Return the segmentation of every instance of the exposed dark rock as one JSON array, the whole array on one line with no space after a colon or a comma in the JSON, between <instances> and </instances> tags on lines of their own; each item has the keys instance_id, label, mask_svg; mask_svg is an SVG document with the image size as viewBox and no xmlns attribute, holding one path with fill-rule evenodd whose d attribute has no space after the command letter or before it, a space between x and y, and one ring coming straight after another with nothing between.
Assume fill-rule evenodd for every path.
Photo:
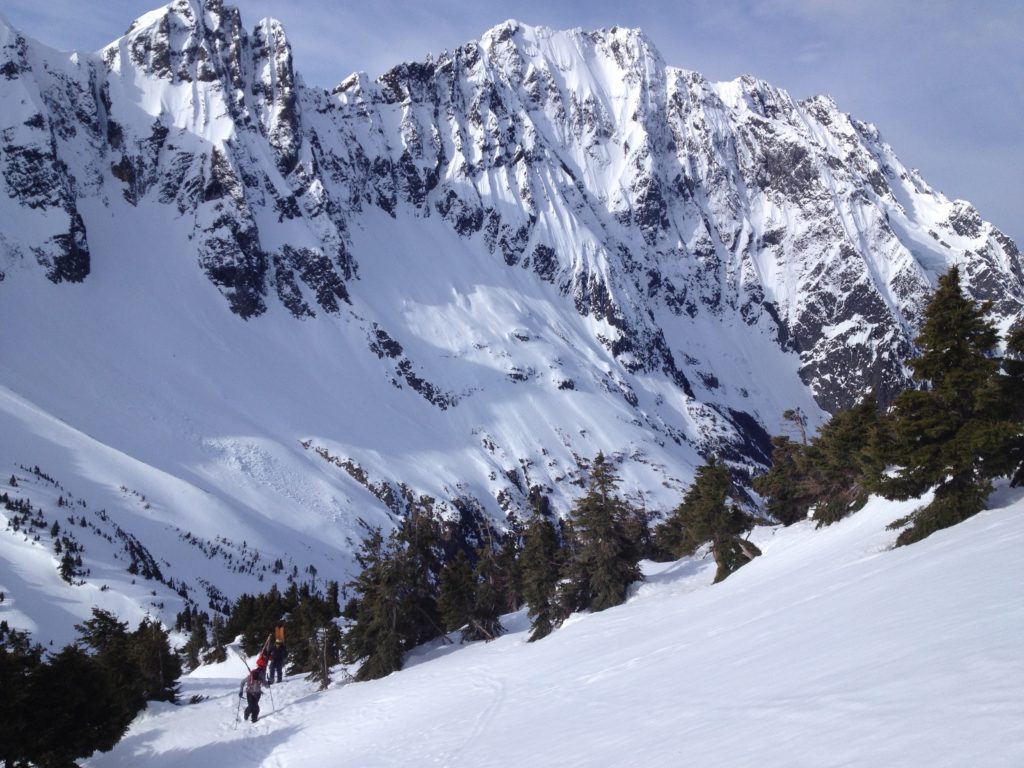
<instances>
[{"instance_id":1,"label":"exposed dark rock","mask_svg":"<svg viewBox=\"0 0 1024 768\"><path fill-rule=\"evenodd\" d=\"M553 284L557 274L559 265L557 255L553 249L544 244L538 244L534 249L531 256L532 267L534 272L543 280Z\"/></svg>"},{"instance_id":2,"label":"exposed dark rock","mask_svg":"<svg viewBox=\"0 0 1024 768\"><path fill-rule=\"evenodd\" d=\"M388 357L394 359L399 358L403 353L403 349L400 343L396 341L384 330L374 324L374 329L375 337L370 344L370 349L380 358Z\"/></svg>"},{"instance_id":3,"label":"exposed dark rock","mask_svg":"<svg viewBox=\"0 0 1024 768\"><path fill-rule=\"evenodd\" d=\"M37 257L46 268L46 275L53 283L68 282L82 282L90 273L90 255L84 222L78 212L74 211L70 215L70 227L67 233L53 236L50 241L56 248L37 251Z\"/></svg>"},{"instance_id":4,"label":"exposed dark rock","mask_svg":"<svg viewBox=\"0 0 1024 768\"><path fill-rule=\"evenodd\" d=\"M950 217L948 223L950 228L959 235L964 237L975 238L980 236L983 222L979 214L971 205L964 203L958 203Z\"/></svg>"}]
</instances>

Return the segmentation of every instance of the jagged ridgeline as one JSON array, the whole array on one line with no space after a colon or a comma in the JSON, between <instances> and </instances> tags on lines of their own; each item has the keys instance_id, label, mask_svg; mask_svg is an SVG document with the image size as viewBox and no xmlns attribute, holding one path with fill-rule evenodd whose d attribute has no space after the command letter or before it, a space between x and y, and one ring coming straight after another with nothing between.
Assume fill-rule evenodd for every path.
<instances>
[{"instance_id":1,"label":"jagged ridgeline","mask_svg":"<svg viewBox=\"0 0 1024 768\"><path fill-rule=\"evenodd\" d=\"M375 79L356 73L328 92L297 80L283 28L267 19L247 33L238 10L215 0L179 0L134 22L126 35L93 57L77 57L54 71L36 67L29 41L5 27L2 56L5 99L3 179L9 201L35 225L4 236L5 255L35 259L54 282L87 280L92 258L84 200L120 195L133 206L155 201L192 220L192 249L200 267L241 317L257 317L276 299L296 316L340 312L358 286L358 262L348 231L374 208L397 220L438 216L477 251L553 285L579 313L610 325L603 342L628 369L667 375L685 390L696 376L674 329L699 314L734 317L800 355L801 375L825 408L851 404L849 393L871 385L888 397L907 382L903 367L915 323L937 268L964 260L975 297L997 299L1004 318L1016 317L1022 296L1018 249L966 202L946 200L900 163L873 127L844 115L828 97L796 102L786 93L749 77L713 84L696 73L668 67L641 31L625 29L557 32L506 21L474 42L424 62L403 64ZM157 97L139 99L140 79Z\"/></svg>"},{"instance_id":2,"label":"jagged ridgeline","mask_svg":"<svg viewBox=\"0 0 1024 768\"><path fill-rule=\"evenodd\" d=\"M4 348L36 350L4 361L2 404L20 431L5 476L48 440L28 402L76 433L59 439L80 461L44 467L101 504L130 536L129 503L106 492L121 485L145 494L154 507L131 511L220 558L226 518L240 558L269 541L260 563L352 563L361 525L393 524L421 494L469 528L549 504L561 516L580 495L587 462L602 451L622 477L624 494L658 513L677 506L704 459L716 453L742 482L767 464L783 410L799 407L815 426L871 388L885 404L912 381L906 363L937 277L956 264L969 296L993 301L993 321L1004 331L1021 319L1024 285L1018 248L966 202L949 200L902 164L874 127L848 116L827 96L801 101L751 76L720 84L667 64L640 30L558 31L505 21L475 41L379 75L351 74L330 90L303 82L281 25L269 19L247 28L238 10L217 0L178 0L138 18L124 35L96 53L59 53L0 22L0 335ZM248 526L265 519L315 541L308 556L281 533ZM127 459L96 453L85 435Z\"/></svg>"}]
</instances>

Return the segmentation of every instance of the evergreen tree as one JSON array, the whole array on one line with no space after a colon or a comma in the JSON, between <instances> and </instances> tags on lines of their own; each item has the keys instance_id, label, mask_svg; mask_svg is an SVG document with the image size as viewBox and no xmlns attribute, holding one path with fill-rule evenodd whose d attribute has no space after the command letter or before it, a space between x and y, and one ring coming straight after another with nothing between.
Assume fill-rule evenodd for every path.
<instances>
[{"instance_id":1,"label":"evergreen tree","mask_svg":"<svg viewBox=\"0 0 1024 768\"><path fill-rule=\"evenodd\" d=\"M835 413L815 437L806 442L806 420L798 421L802 442L795 442L786 436L773 436L772 467L753 480L753 489L765 498L767 512L782 524L790 525L806 517L812 510L819 526L832 523L863 507L872 492L878 492L882 473L890 454L891 439L886 418L878 411L874 394L861 398L852 408ZM783 418L790 422L798 411L786 411Z\"/></svg>"},{"instance_id":2,"label":"evergreen tree","mask_svg":"<svg viewBox=\"0 0 1024 768\"><path fill-rule=\"evenodd\" d=\"M229 641L226 628L226 623L223 617L220 613L215 613L211 621L210 636L210 649L203 658L206 663L223 663L227 658L227 645Z\"/></svg>"},{"instance_id":3,"label":"evergreen tree","mask_svg":"<svg viewBox=\"0 0 1024 768\"><path fill-rule=\"evenodd\" d=\"M191 671L196 669L200 664L202 654L208 643L207 631L204 623L199 621L193 620L192 627L188 640L182 650L183 660L185 668Z\"/></svg>"},{"instance_id":4,"label":"evergreen tree","mask_svg":"<svg viewBox=\"0 0 1024 768\"><path fill-rule=\"evenodd\" d=\"M559 596L560 614L565 616L577 610L599 611L623 603L629 586L643 577L638 566L639 545L631 536L635 514L631 507L617 495L618 477L601 452L592 463L587 494L577 501L570 515L573 544L567 564L566 582Z\"/></svg>"},{"instance_id":5,"label":"evergreen tree","mask_svg":"<svg viewBox=\"0 0 1024 768\"><path fill-rule=\"evenodd\" d=\"M701 545L709 542L717 566L715 582L719 582L761 553L756 546L741 537L753 522L736 505L730 502L732 483L727 466L713 458L696 470L694 481L680 505L658 530L657 535L662 548L677 558L693 554Z\"/></svg>"},{"instance_id":6,"label":"evergreen tree","mask_svg":"<svg viewBox=\"0 0 1024 768\"><path fill-rule=\"evenodd\" d=\"M788 526L806 517L812 501L807 491L806 446L795 442L785 436L772 436L771 441L773 446L772 457L772 464L768 471L753 480L753 489L766 499L766 512L781 524Z\"/></svg>"},{"instance_id":7,"label":"evergreen tree","mask_svg":"<svg viewBox=\"0 0 1024 768\"><path fill-rule=\"evenodd\" d=\"M992 488L992 479L1004 471L1006 446L1018 429L1005 410L1004 390L998 377L999 361L993 354L999 339L995 327L984 317L990 305L976 305L961 289L958 269L954 267L940 279L938 289L926 310L922 329L916 341L921 353L909 362L917 380L923 383L923 388L902 392L893 403L893 427L899 466L896 476L885 481L884 491L891 499L915 498L934 488L934 500L910 515L911 526L897 537L898 546L915 542L940 529L953 525L981 511Z\"/></svg>"},{"instance_id":8,"label":"evergreen tree","mask_svg":"<svg viewBox=\"0 0 1024 768\"><path fill-rule=\"evenodd\" d=\"M311 634L309 644L310 648L309 659L310 657L309 672L306 679L319 684L318 690L326 690L331 681L330 668L340 660L342 644L342 635L337 626L332 622L327 626L319 628Z\"/></svg>"},{"instance_id":9,"label":"evergreen tree","mask_svg":"<svg viewBox=\"0 0 1024 768\"><path fill-rule=\"evenodd\" d=\"M656 547L650 526L651 514L646 508L641 497L641 505L628 504L628 514L626 520L627 537L636 544L638 559L650 559L655 553Z\"/></svg>"},{"instance_id":10,"label":"evergreen tree","mask_svg":"<svg viewBox=\"0 0 1024 768\"><path fill-rule=\"evenodd\" d=\"M340 597L339 599L340 587L338 582L334 580L328 580L326 594L327 607L331 614L332 618L339 618L341 614Z\"/></svg>"},{"instance_id":11,"label":"evergreen tree","mask_svg":"<svg viewBox=\"0 0 1024 768\"><path fill-rule=\"evenodd\" d=\"M350 622L343 639L343 657L347 663L362 663L354 679L359 681L379 678L401 669L406 644L399 618L399 599L401 576L394 547L386 545L379 528L370 532L355 557L362 571L350 585L356 595L345 608L343 615Z\"/></svg>"},{"instance_id":12,"label":"evergreen tree","mask_svg":"<svg viewBox=\"0 0 1024 768\"><path fill-rule=\"evenodd\" d=\"M46 715L31 709L28 694L29 681L34 671L42 662L43 647L32 643L27 633L11 629L4 620L0 625L0 680L3 684L3 694L0 698L0 759L6 767L23 764L29 759L31 748L31 736L35 731L35 720Z\"/></svg>"},{"instance_id":13,"label":"evergreen tree","mask_svg":"<svg viewBox=\"0 0 1024 768\"><path fill-rule=\"evenodd\" d=\"M1006 447L1002 455L1004 464L995 471L1010 476L1012 486L1024 485L1024 324L1019 324L1011 331L1006 340L1006 352L1002 361L1003 369L1000 379L1005 416L1010 423L1006 440Z\"/></svg>"},{"instance_id":14,"label":"evergreen tree","mask_svg":"<svg viewBox=\"0 0 1024 768\"><path fill-rule=\"evenodd\" d=\"M437 604L437 588L443 555L441 522L434 511L432 498L424 496L411 506L409 515L394 535L395 544L391 551L397 572L398 598L403 636L407 647L410 648L444 634Z\"/></svg>"},{"instance_id":15,"label":"evergreen tree","mask_svg":"<svg viewBox=\"0 0 1024 768\"><path fill-rule=\"evenodd\" d=\"M514 513L510 513L508 519L508 529L501 535L499 545L495 555L495 570L493 576L495 586L498 591L499 613L511 613L517 611L523 604L523 582L520 558L523 542L523 526Z\"/></svg>"},{"instance_id":16,"label":"evergreen tree","mask_svg":"<svg viewBox=\"0 0 1024 768\"><path fill-rule=\"evenodd\" d=\"M438 606L444 627L449 632L461 629L468 624L473 611L475 599L475 578L473 569L464 554L460 550L453 560L447 563L440 572Z\"/></svg>"},{"instance_id":17,"label":"evergreen tree","mask_svg":"<svg viewBox=\"0 0 1024 768\"><path fill-rule=\"evenodd\" d=\"M107 669L116 690L119 704L124 711L134 713L142 709L145 705L144 687L131 653L131 645L127 622L121 622L110 612L94 607L92 611L92 617L81 624L74 625L80 636L76 643L80 647L92 650L97 661Z\"/></svg>"},{"instance_id":18,"label":"evergreen tree","mask_svg":"<svg viewBox=\"0 0 1024 768\"><path fill-rule=\"evenodd\" d=\"M508 574L504 570L497 554L489 546L485 546L478 554L477 566L474 572L474 587L472 608L466 628L463 632L463 639L469 641L482 640L489 641L495 639L503 633L504 629L500 622L500 617L506 604L508 588L507 583Z\"/></svg>"},{"instance_id":19,"label":"evergreen tree","mask_svg":"<svg viewBox=\"0 0 1024 768\"><path fill-rule=\"evenodd\" d=\"M168 634L158 622L146 616L129 639L129 644L131 659L136 669L136 674L142 697L148 701L177 702L180 687L178 683L182 670L181 660L171 649Z\"/></svg>"},{"instance_id":20,"label":"evergreen tree","mask_svg":"<svg viewBox=\"0 0 1024 768\"><path fill-rule=\"evenodd\" d=\"M351 603L345 614L352 622L344 637L345 657L349 662L365 658L356 678L362 680L380 677L401 668L404 653L417 645L444 634L437 598L442 552L442 524L433 509L433 498L423 496L412 506L408 517L385 545L379 531L372 533L358 558L363 571L351 585L358 596Z\"/></svg>"},{"instance_id":21,"label":"evergreen tree","mask_svg":"<svg viewBox=\"0 0 1024 768\"><path fill-rule=\"evenodd\" d=\"M64 581L70 584L74 584L75 579L79 574L75 556L71 549L66 549L63 553L58 568L59 574Z\"/></svg>"},{"instance_id":22,"label":"evergreen tree","mask_svg":"<svg viewBox=\"0 0 1024 768\"><path fill-rule=\"evenodd\" d=\"M807 417L800 408L786 410L782 417L789 430L798 434L800 438L799 443L786 435L772 436L771 441L773 446L772 465L768 471L753 480L753 489L766 499L766 510L775 520L787 526L805 518L814 501L808 489L807 446Z\"/></svg>"},{"instance_id":23,"label":"evergreen tree","mask_svg":"<svg viewBox=\"0 0 1024 768\"><path fill-rule=\"evenodd\" d=\"M147 700L177 702L178 684L182 669L181 660L171 649L167 632L158 623L147 617L132 634L127 631L127 623L119 621L112 613L93 607L92 618L76 626L79 633L78 646L92 649L97 663L104 667L116 692L110 705L133 715L143 707Z\"/></svg>"},{"instance_id":24,"label":"evergreen tree","mask_svg":"<svg viewBox=\"0 0 1024 768\"><path fill-rule=\"evenodd\" d=\"M810 443L805 454L804 496L814 505L814 517L820 525L833 523L862 508L872 492L878 491L886 464L886 427L873 395L862 397L852 408L837 412Z\"/></svg>"},{"instance_id":25,"label":"evergreen tree","mask_svg":"<svg viewBox=\"0 0 1024 768\"><path fill-rule=\"evenodd\" d=\"M800 438L799 443L805 446L808 442L807 432L808 420L806 415L800 407L786 410L783 414L783 422L787 424L790 431L796 433Z\"/></svg>"},{"instance_id":26,"label":"evergreen tree","mask_svg":"<svg viewBox=\"0 0 1024 768\"><path fill-rule=\"evenodd\" d=\"M343 658L350 663L362 662L355 679L364 680L383 676L401 668L403 656L410 649L424 642L446 634L445 627L450 628L464 617L467 605L472 606L468 619L471 624L477 612L483 610L484 602L478 603L476 584L469 585L455 564L442 575L446 527L434 511L432 498L422 496L412 507L408 518L385 542L379 530L372 531L356 556L361 568L361 574L349 584L354 594L342 613L349 623L343 638ZM444 617L439 606L439 592L444 589ZM487 622L477 622L489 633ZM468 596L472 587L472 603Z\"/></svg>"},{"instance_id":27,"label":"evergreen tree","mask_svg":"<svg viewBox=\"0 0 1024 768\"><path fill-rule=\"evenodd\" d=\"M339 614L337 608L337 586L331 596L331 585L329 581L327 597L305 583L295 591L289 590L285 597L287 612L284 624L286 638L293 638L288 642L290 667L287 674L307 673L312 672L322 665L323 659L310 651L310 641L315 638L322 629L329 630L327 652L328 660L331 665L338 663L337 647L334 641L335 620Z\"/></svg>"},{"instance_id":28,"label":"evergreen tree","mask_svg":"<svg viewBox=\"0 0 1024 768\"><path fill-rule=\"evenodd\" d=\"M108 751L119 741L138 710L123 707L123 701L107 666L73 646L68 646L48 662L34 668L28 682L26 696L26 707L32 719L28 755L30 761L38 766L57 767L74 766L77 759L91 755L94 751Z\"/></svg>"},{"instance_id":29,"label":"evergreen tree","mask_svg":"<svg viewBox=\"0 0 1024 768\"><path fill-rule=\"evenodd\" d=\"M530 642L547 636L554 629L558 615L555 601L561 565L560 550L557 531L554 525L542 515L537 515L527 524L522 554L520 558L523 586L523 593L531 623Z\"/></svg>"}]
</instances>

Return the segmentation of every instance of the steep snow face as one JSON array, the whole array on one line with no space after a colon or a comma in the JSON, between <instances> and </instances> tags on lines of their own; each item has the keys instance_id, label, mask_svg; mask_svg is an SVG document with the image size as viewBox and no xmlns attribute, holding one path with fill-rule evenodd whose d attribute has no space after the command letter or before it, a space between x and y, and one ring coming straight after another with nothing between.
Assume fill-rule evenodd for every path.
<instances>
[{"instance_id":1,"label":"steep snow face","mask_svg":"<svg viewBox=\"0 0 1024 768\"><path fill-rule=\"evenodd\" d=\"M132 205L147 197L194 217L192 252L241 318L264 314L271 293L295 316L340 312L361 259L351 251L349 228L358 225L367 206L382 209L397 220L440 215L472 247L555 286L581 314L612 326L601 342L627 370L668 376L691 396L694 377L714 376L712 361L691 354L689 319L703 312L739 323L800 357L800 376L825 410L847 405L869 386L888 399L908 382L904 366L917 320L936 275L960 263L977 298L994 299L1004 326L1019 316L1023 294L1018 249L965 202L949 202L902 166L874 128L854 120L823 96L798 105L786 93L751 77L712 85L696 74L668 67L638 29L554 32L509 21L437 60L401 65L372 83L355 74L328 94L297 84L288 43L278 22L265 19L247 36L237 9L212 1L179 0L134 22L127 35L75 69L31 66L27 42L8 30L8 87L37 93L20 105L45 99L51 109L29 115L9 112L7 185L22 208L48 212L49 238L35 229L6 250L52 247L34 252L53 280L85 278L90 253L75 180L88 179L101 198L118 188ZM92 142L50 142L50 122L65 137L79 134L83 119ZM74 112L59 108L59 92L73 95Z\"/></svg>"},{"instance_id":2,"label":"steep snow face","mask_svg":"<svg viewBox=\"0 0 1024 768\"><path fill-rule=\"evenodd\" d=\"M373 190L366 198L391 211L404 202L423 215L441 214L461 236L477 236L511 267L526 268L573 298L577 312L610 322L607 346L625 366L691 381L695 375L688 319L704 313L730 320L800 355L800 375L826 410L845 405L870 386L886 399L908 383L904 365L921 311L937 274L960 262L977 297L998 300L1001 320L1018 318L1023 294L1017 248L964 203L950 203L901 165L873 127L853 120L825 97L798 104L785 93L751 77L713 85L697 74L666 67L642 32L631 30L557 32L506 21L468 45L424 63L402 65L372 83L354 75L336 88L336 113L350 130L324 147L357 146L367 159L329 157L346 186L340 197L358 198L361 190ZM386 187L348 171L354 166L391 170Z\"/></svg>"},{"instance_id":3,"label":"steep snow face","mask_svg":"<svg viewBox=\"0 0 1024 768\"><path fill-rule=\"evenodd\" d=\"M136 20L127 33L95 55L58 53L0 24L0 344L5 351L0 388L0 473L22 479L20 495L59 514L36 466L88 507L97 554L111 532L100 512L154 552L162 536L185 541L161 568L164 605L205 594L212 603L285 576L271 565L344 573L365 524L388 526L422 493L462 520L523 515L543 496L564 512L578 491L587 460L603 450L622 474L624 491L656 511L677 505L701 457L716 451L741 471L762 465L782 411L799 406L816 422L870 385L888 397L907 382L904 361L935 276L957 262L978 298L993 298L1003 326L1019 318L1022 300L1020 253L967 203L947 201L901 165L873 127L854 121L824 97L797 104L784 92L750 78L714 85L695 73L667 67L644 34L628 29L558 32L507 21L453 52L397 67L374 81L355 73L329 92L302 84L281 25L266 19L247 32L236 9L213 0L177 0ZM212 564L197 569L186 553L218 549Z\"/></svg>"}]
</instances>

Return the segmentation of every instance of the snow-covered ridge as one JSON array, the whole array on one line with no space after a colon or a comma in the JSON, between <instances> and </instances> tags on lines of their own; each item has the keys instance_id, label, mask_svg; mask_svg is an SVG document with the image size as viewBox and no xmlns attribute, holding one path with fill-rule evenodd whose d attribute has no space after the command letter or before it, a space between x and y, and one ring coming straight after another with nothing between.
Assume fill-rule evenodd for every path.
<instances>
[{"instance_id":1,"label":"snow-covered ridge","mask_svg":"<svg viewBox=\"0 0 1024 768\"><path fill-rule=\"evenodd\" d=\"M265 19L248 32L237 9L211 0L178 0L139 19L126 34L95 54L60 54L0 23L0 379L0 480L36 466L153 549L186 529L204 541L250 542L266 559L344 573L363 522L388 525L412 494L430 494L447 513L501 520L509 511L525 515L539 493L563 510L572 502L585 461L602 451L616 462L628 493L655 510L676 505L702 457L717 451L739 470L757 470L784 410L800 406L815 422L871 385L886 398L906 384L905 359L935 276L956 262L975 296L994 299L1002 327L1019 319L1024 291L1017 247L964 202L947 200L902 166L878 132L822 97L800 102L754 77L718 84L667 64L639 30L558 31L507 21L453 51L396 67L375 80L356 73L330 91L303 84L281 25ZM231 598L256 576L167 554L166 576L202 595L211 583ZM27 478L24 493L43 505L57 501ZM147 497L141 510L120 487Z\"/></svg>"}]
</instances>

